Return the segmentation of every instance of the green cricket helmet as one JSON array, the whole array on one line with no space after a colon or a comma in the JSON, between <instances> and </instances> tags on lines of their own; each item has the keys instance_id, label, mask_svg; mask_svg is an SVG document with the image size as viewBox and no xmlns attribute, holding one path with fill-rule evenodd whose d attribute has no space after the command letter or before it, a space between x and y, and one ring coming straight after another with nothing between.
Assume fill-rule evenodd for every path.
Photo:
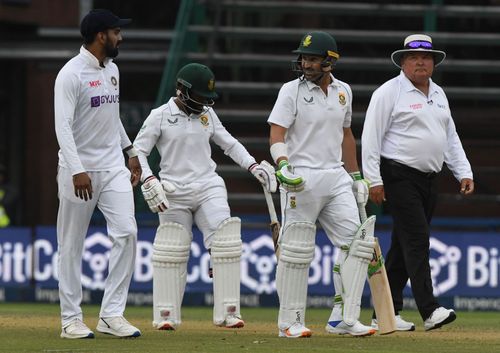
<instances>
[{"instance_id":1,"label":"green cricket helmet","mask_svg":"<svg viewBox=\"0 0 500 353\"><path fill-rule=\"evenodd\" d=\"M292 52L298 54L297 59L292 61L292 71L296 72L298 76L304 78L305 77L302 65L302 55L318 56L324 59L321 64L322 70L317 72L317 76L315 81L319 80L323 75L327 74L328 68L332 71L339 57L336 41L330 34L322 31L312 31L304 35L297 49Z\"/></svg>"},{"instance_id":2,"label":"green cricket helmet","mask_svg":"<svg viewBox=\"0 0 500 353\"><path fill-rule=\"evenodd\" d=\"M339 57L336 40L329 34L325 32L321 31L313 31L304 35L298 48L292 52L301 55L314 55L323 57L327 59L330 58L338 61Z\"/></svg>"},{"instance_id":3,"label":"green cricket helmet","mask_svg":"<svg viewBox=\"0 0 500 353\"><path fill-rule=\"evenodd\" d=\"M208 100L216 99L218 96L215 90L215 77L212 71L207 66L197 63L190 63L180 69L177 75L177 83L187 88L187 91L189 91Z\"/></svg>"}]
</instances>

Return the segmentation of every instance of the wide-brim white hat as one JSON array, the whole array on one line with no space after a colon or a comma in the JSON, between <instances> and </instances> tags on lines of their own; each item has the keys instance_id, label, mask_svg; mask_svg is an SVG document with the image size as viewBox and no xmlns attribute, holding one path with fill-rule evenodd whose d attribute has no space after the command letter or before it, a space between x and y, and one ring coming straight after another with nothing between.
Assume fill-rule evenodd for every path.
<instances>
[{"instance_id":1,"label":"wide-brim white hat","mask_svg":"<svg viewBox=\"0 0 500 353\"><path fill-rule=\"evenodd\" d=\"M434 58L434 66L439 66L444 60L447 54L443 51L437 50L432 49L432 39L430 36L422 34L414 34L405 38L404 43L404 49L402 49L395 51L391 54L391 60L397 67L401 68L400 63L402 58L405 53L412 52L428 52L433 54Z\"/></svg>"}]
</instances>

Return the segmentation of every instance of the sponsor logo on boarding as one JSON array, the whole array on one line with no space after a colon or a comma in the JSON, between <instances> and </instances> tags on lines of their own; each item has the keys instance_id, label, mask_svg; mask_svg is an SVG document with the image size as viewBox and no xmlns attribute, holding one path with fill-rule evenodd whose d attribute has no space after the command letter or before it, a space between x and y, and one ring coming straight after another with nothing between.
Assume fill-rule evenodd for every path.
<instances>
[{"instance_id":1,"label":"sponsor logo on boarding","mask_svg":"<svg viewBox=\"0 0 500 353\"><path fill-rule=\"evenodd\" d=\"M447 244L431 236L430 241L430 245L431 257L429 261L431 269L431 275L433 283L434 295L439 295L446 292L458 285L458 264L462 257L460 249L455 246Z\"/></svg>"},{"instance_id":2,"label":"sponsor logo on boarding","mask_svg":"<svg viewBox=\"0 0 500 353\"><path fill-rule=\"evenodd\" d=\"M414 103L416 104L412 104L411 103L410 108L414 110L422 109L423 105L422 103Z\"/></svg>"},{"instance_id":3,"label":"sponsor logo on boarding","mask_svg":"<svg viewBox=\"0 0 500 353\"><path fill-rule=\"evenodd\" d=\"M103 95L101 96L94 96L90 98L91 100L91 107L98 107L102 105L103 104L108 104L119 103L119 95Z\"/></svg>"}]
</instances>

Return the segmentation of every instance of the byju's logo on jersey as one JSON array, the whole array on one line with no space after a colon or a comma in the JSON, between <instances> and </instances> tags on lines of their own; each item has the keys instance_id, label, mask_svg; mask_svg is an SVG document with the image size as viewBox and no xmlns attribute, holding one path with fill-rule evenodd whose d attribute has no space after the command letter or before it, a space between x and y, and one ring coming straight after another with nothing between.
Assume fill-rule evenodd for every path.
<instances>
[{"instance_id":1,"label":"byju's logo on jersey","mask_svg":"<svg viewBox=\"0 0 500 353\"><path fill-rule=\"evenodd\" d=\"M104 95L100 96L95 96L91 97L91 107L98 107L102 105L102 104L113 103L119 103L119 95Z\"/></svg>"}]
</instances>

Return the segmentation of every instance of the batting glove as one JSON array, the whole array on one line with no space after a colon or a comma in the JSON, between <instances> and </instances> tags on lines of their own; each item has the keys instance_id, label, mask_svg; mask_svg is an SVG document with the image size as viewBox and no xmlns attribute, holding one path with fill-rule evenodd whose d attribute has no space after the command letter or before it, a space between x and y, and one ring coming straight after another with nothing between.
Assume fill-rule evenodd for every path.
<instances>
[{"instance_id":1,"label":"batting glove","mask_svg":"<svg viewBox=\"0 0 500 353\"><path fill-rule=\"evenodd\" d=\"M296 192L302 191L305 186L305 182L304 178L295 174L294 173L293 167L289 164L287 160L282 160L279 164L279 169L276 173L276 177L280 183L283 188L289 191Z\"/></svg>"},{"instance_id":2,"label":"batting glove","mask_svg":"<svg viewBox=\"0 0 500 353\"><path fill-rule=\"evenodd\" d=\"M277 182L275 174L275 169L271 164L264 160L260 164L256 163L250 166L249 170L254 176L266 189L268 191L272 193L276 191L277 187Z\"/></svg>"},{"instance_id":3,"label":"batting glove","mask_svg":"<svg viewBox=\"0 0 500 353\"><path fill-rule=\"evenodd\" d=\"M352 188L357 204L360 204L364 206L368 202L369 194L369 182L365 179L363 179L360 172L356 170L356 172L349 173L349 174L352 178L354 182Z\"/></svg>"},{"instance_id":4,"label":"batting glove","mask_svg":"<svg viewBox=\"0 0 500 353\"><path fill-rule=\"evenodd\" d=\"M160 182L156 177L152 176L147 178L141 187L144 198L148 205L150 209L153 213L163 212L167 210L169 206L169 204L165 194L164 188Z\"/></svg>"}]
</instances>

